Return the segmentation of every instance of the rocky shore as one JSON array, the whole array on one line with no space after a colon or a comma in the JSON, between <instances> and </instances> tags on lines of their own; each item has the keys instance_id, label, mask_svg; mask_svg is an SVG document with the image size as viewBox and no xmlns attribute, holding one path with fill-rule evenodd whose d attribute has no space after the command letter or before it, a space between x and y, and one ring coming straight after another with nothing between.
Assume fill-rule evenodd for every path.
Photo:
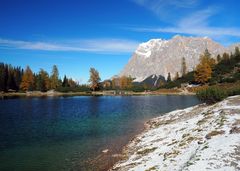
<instances>
[{"instance_id":1,"label":"rocky shore","mask_svg":"<svg viewBox=\"0 0 240 171\"><path fill-rule=\"evenodd\" d=\"M223 101L213 105L209 106L202 104L182 110L178 110L168 113L165 115L151 120L147 122L145 131L139 135L128 144L123 153L124 155L123 159L114 165L111 171L162 171L187 170L192 171L199 170L203 171L204 170L240 170L240 96L234 96L228 98Z\"/></svg>"}]
</instances>

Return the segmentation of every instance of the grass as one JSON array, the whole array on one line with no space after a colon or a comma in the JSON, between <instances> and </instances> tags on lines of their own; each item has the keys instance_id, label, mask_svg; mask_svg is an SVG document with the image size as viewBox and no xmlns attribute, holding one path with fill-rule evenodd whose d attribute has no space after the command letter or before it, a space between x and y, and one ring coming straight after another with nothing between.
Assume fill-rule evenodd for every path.
<instances>
[{"instance_id":1,"label":"grass","mask_svg":"<svg viewBox=\"0 0 240 171\"><path fill-rule=\"evenodd\" d=\"M240 133L240 127L235 126L231 128L230 133L230 134L239 133Z\"/></svg>"},{"instance_id":2,"label":"grass","mask_svg":"<svg viewBox=\"0 0 240 171\"><path fill-rule=\"evenodd\" d=\"M210 119L212 116L211 115L207 115L207 117L205 114L205 117L197 122L198 127L199 126L207 122L209 118Z\"/></svg>"},{"instance_id":3,"label":"grass","mask_svg":"<svg viewBox=\"0 0 240 171\"><path fill-rule=\"evenodd\" d=\"M180 151L175 150L172 152L168 152L164 153L164 157L163 161L164 161L168 158L173 158L177 156L180 152Z\"/></svg>"},{"instance_id":4,"label":"grass","mask_svg":"<svg viewBox=\"0 0 240 171\"><path fill-rule=\"evenodd\" d=\"M154 148L148 148L137 152L138 155L145 155L154 151L158 148L156 147L152 147Z\"/></svg>"},{"instance_id":5,"label":"grass","mask_svg":"<svg viewBox=\"0 0 240 171\"><path fill-rule=\"evenodd\" d=\"M156 166L154 166L150 168L145 170L146 171L150 171L157 170Z\"/></svg>"},{"instance_id":6,"label":"grass","mask_svg":"<svg viewBox=\"0 0 240 171\"><path fill-rule=\"evenodd\" d=\"M215 130L209 133L205 136L206 139L210 139L214 136L221 135L225 133L226 132L222 130L220 131Z\"/></svg>"}]
</instances>

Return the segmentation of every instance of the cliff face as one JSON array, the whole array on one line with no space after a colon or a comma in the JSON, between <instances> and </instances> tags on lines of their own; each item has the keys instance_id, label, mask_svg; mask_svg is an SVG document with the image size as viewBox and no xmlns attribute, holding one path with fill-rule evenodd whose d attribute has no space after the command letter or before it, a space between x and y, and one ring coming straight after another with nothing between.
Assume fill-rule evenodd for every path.
<instances>
[{"instance_id":1,"label":"cliff face","mask_svg":"<svg viewBox=\"0 0 240 171\"><path fill-rule=\"evenodd\" d=\"M207 48L212 55L212 57L216 57L218 54L222 54L226 52L234 51L235 45L233 45L228 48L225 47L207 37L201 38L203 37L183 37L178 35L169 40L156 39L152 39L147 42L140 44L137 49L133 54L131 58L127 64L119 75L132 76L130 77L136 78L135 81L140 82L151 75L161 75L167 77L168 72L170 72L172 77L178 72L181 76L181 65L183 56L186 60L187 68L188 71L192 71L196 66L199 62L200 55L204 53Z\"/></svg>"}]
</instances>

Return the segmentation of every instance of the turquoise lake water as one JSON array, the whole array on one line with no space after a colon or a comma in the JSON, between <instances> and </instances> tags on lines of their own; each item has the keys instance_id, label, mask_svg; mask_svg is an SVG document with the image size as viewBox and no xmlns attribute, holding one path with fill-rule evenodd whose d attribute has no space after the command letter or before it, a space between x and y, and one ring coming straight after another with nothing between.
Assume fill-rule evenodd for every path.
<instances>
[{"instance_id":1,"label":"turquoise lake water","mask_svg":"<svg viewBox=\"0 0 240 171\"><path fill-rule=\"evenodd\" d=\"M12 98L0 100L0 171L73 171L104 170L113 164L118 159L112 154L119 154L124 145L143 129L143 123L150 119L172 110L184 108L198 104L199 102L195 96L100 96L96 97L88 96L77 96L73 97L56 97L34 98ZM101 153L105 149L109 149L109 153L105 154Z\"/></svg>"}]
</instances>

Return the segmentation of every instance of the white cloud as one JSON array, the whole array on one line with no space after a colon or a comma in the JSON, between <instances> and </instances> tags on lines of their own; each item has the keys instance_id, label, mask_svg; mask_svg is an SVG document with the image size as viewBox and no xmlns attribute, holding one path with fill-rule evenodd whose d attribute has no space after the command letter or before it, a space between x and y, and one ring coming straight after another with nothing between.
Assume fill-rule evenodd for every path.
<instances>
[{"instance_id":1,"label":"white cloud","mask_svg":"<svg viewBox=\"0 0 240 171\"><path fill-rule=\"evenodd\" d=\"M240 37L240 28L230 27L218 27L210 26L209 19L219 12L219 8L215 7L210 7L206 8L203 10L199 10L189 14L187 16L183 17L178 21L171 24L174 26L168 27L158 27L152 28L146 27L136 28L128 28L133 31L146 32L152 32L167 33L186 34L200 36L208 36L212 38L216 38L221 39L221 36L224 40L227 36L231 36Z\"/></svg>"},{"instance_id":2,"label":"white cloud","mask_svg":"<svg viewBox=\"0 0 240 171\"><path fill-rule=\"evenodd\" d=\"M207 36L211 37L220 36L235 36L240 37L240 29L238 28L228 28L210 27L193 27L195 28L187 27L189 28L181 27L162 27L164 28L158 27L160 28L130 28L133 30L143 32L151 32L168 33L185 34L201 36Z\"/></svg>"},{"instance_id":3,"label":"white cloud","mask_svg":"<svg viewBox=\"0 0 240 171\"><path fill-rule=\"evenodd\" d=\"M182 1L176 0L132 0L132 1L141 6L149 10L155 14L162 20L169 22L170 17L172 21L173 17L175 19L179 17L178 15L172 15L175 14L180 10L182 9L189 10L195 7L199 2L199 0L180 0Z\"/></svg>"},{"instance_id":4,"label":"white cloud","mask_svg":"<svg viewBox=\"0 0 240 171\"><path fill-rule=\"evenodd\" d=\"M101 39L81 40L67 41L64 43L41 42L25 41L19 40L1 39L0 37L0 48L10 48L23 49L32 50L53 51L63 51L82 52L103 53L122 53L131 52L136 49L137 45L138 46L139 42L131 40L123 39Z\"/></svg>"}]
</instances>

